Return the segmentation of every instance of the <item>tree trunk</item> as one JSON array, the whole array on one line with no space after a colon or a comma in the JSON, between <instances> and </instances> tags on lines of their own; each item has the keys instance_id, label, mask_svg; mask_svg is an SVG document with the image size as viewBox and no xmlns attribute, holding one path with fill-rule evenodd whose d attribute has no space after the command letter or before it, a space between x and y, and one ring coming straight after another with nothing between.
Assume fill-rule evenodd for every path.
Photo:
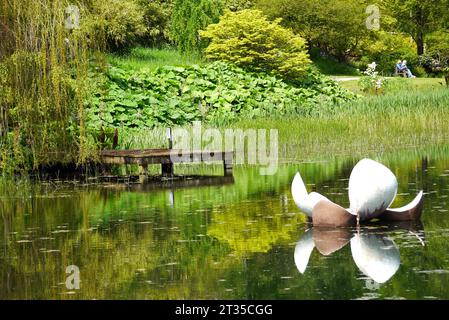
<instances>
[{"instance_id":1,"label":"tree trunk","mask_svg":"<svg viewBox=\"0 0 449 320\"><path fill-rule=\"evenodd\" d=\"M417 54L420 56L424 54L424 35L422 31L419 31L417 35L416 41L417 47Z\"/></svg>"},{"instance_id":2,"label":"tree trunk","mask_svg":"<svg viewBox=\"0 0 449 320\"><path fill-rule=\"evenodd\" d=\"M0 138L3 138L7 133L9 129L8 126L8 115L6 107L0 106Z\"/></svg>"}]
</instances>

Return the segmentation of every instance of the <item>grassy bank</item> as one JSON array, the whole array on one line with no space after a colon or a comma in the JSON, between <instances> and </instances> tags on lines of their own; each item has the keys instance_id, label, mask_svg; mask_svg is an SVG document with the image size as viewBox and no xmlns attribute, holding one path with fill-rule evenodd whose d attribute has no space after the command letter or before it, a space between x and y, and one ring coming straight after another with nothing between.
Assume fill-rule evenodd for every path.
<instances>
[{"instance_id":1,"label":"grassy bank","mask_svg":"<svg viewBox=\"0 0 449 320\"><path fill-rule=\"evenodd\" d=\"M445 144L449 136L449 104L449 90L445 87L442 79L426 78L409 79L399 78L390 78L384 94L378 95L366 95L358 100L337 105L323 104L307 115L273 115L259 117L255 119L241 118L226 127L246 129L277 129L279 133L279 156L285 162L293 162L301 160L316 160L328 157L353 155L358 157L372 154L387 153L404 149L413 149ZM173 50L153 50L137 48L121 62L136 70L140 68L155 68L163 64L180 65L187 65L193 62L197 63L202 61L181 56ZM119 149L167 147L164 127L152 129L132 128L124 130L120 134ZM357 80L338 82L341 86L358 94L362 94ZM118 57L111 57L113 63L117 63ZM221 126L219 130L224 130L225 126ZM203 128L208 126L203 123Z\"/></svg>"},{"instance_id":2,"label":"grassy bank","mask_svg":"<svg viewBox=\"0 0 449 320\"><path fill-rule=\"evenodd\" d=\"M204 61L199 55L191 54L182 54L174 48L153 49L141 47L136 47L126 54L109 54L107 57L110 63L121 67L128 70L132 70L136 71L140 70L153 71L160 67L167 66L185 66L195 64L203 65Z\"/></svg>"},{"instance_id":3,"label":"grassy bank","mask_svg":"<svg viewBox=\"0 0 449 320\"><path fill-rule=\"evenodd\" d=\"M382 96L368 97L353 103L349 103L336 110L326 110L312 117L266 118L260 118L253 120L243 119L231 125L232 128L249 129L277 129L279 133L279 156L285 162L294 162L302 160L317 160L328 157L341 156L366 156L372 154L385 153L405 149L413 149L446 144L449 137L449 115L447 101L449 101L449 89L436 89L425 92L414 92L402 96L393 94ZM145 130L137 129L126 132L121 139L121 147L128 148L166 147L165 130L161 129Z\"/></svg>"},{"instance_id":4,"label":"grassy bank","mask_svg":"<svg viewBox=\"0 0 449 320\"><path fill-rule=\"evenodd\" d=\"M445 80L442 78L417 78L409 79L398 77L394 78L387 78L386 93L391 94L407 95L414 92L425 92L445 88ZM360 88L359 84L359 80L350 80L346 81L343 79L347 77L335 77L343 88L350 90L358 94L365 95Z\"/></svg>"}]
</instances>

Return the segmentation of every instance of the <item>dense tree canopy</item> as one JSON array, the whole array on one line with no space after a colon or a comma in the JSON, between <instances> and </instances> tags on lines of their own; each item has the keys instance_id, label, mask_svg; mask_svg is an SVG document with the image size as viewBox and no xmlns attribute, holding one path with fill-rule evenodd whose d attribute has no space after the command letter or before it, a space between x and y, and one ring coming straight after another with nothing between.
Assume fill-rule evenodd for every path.
<instances>
[{"instance_id":1,"label":"dense tree canopy","mask_svg":"<svg viewBox=\"0 0 449 320\"><path fill-rule=\"evenodd\" d=\"M145 42L149 42L153 45L158 45L164 43L170 42L169 31L169 26L173 9L174 0L139 0L139 3L143 10L144 14L143 14L147 31L146 35L141 39Z\"/></svg>"},{"instance_id":2,"label":"dense tree canopy","mask_svg":"<svg viewBox=\"0 0 449 320\"><path fill-rule=\"evenodd\" d=\"M444 28L445 23L447 23L447 13L449 9L449 2L446 0L384 0L382 3L386 14L391 15L396 21L395 28L399 31L405 32L413 38L417 45L417 54L420 55L424 54L425 38L428 34Z\"/></svg>"},{"instance_id":3,"label":"dense tree canopy","mask_svg":"<svg viewBox=\"0 0 449 320\"><path fill-rule=\"evenodd\" d=\"M272 18L282 18L283 25L290 27L297 33L303 36L308 41L310 46L317 47L326 52L334 55L341 60L352 55L359 45L361 40L370 35L371 31L366 27L365 23L367 18L366 9L368 2L363 0L279 0L275 1L269 0L260 0L257 5Z\"/></svg>"},{"instance_id":4,"label":"dense tree canopy","mask_svg":"<svg viewBox=\"0 0 449 320\"><path fill-rule=\"evenodd\" d=\"M98 35L103 35L108 45L109 49L120 51L125 50L135 44L139 37L144 35L147 30L145 25L142 11L137 2L133 0L98 0L93 2L92 9L92 13L90 17L85 23L92 32Z\"/></svg>"}]
</instances>

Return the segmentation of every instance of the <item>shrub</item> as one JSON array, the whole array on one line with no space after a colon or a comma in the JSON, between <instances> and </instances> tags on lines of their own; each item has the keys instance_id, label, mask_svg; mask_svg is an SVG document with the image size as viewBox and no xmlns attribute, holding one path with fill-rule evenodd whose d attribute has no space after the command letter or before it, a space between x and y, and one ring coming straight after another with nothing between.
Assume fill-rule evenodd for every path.
<instances>
[{"instance_id":1,"label":"shrub","mask_svg":"<svg viewBox=\"0 0 449 320\"><path fill-rule=\"evenodd\" d=\"M218 24L211 24L205 31L201 32L201 36L210 40L210 44L205 50L205 54L208 59L229 62L256 71L267 71L287 79L296 80L304 76L310 61L306 49L305 40L288 29L280 27L280 19L269 21L261 11L248 9L237 12L226 12Z\"/></svg>"},{"instance_id":2,"label":"shrub","mask_svg":"<svg viewBox=\"0 0 449 320\"><path fill-rule=\"evenodd\" d=\"M418 57L416 53L416 45L410 38L401 34L395 34L379 31L375 39L365 41L361 55L362 55L360 61L361 66L365 66L373 61L377 61L377 71L385 75L389 75L393 74L398 60L407 60L410 68L415 72L414 68L418 66Z\"/></svg>"},{"instance_id":3,"label":"shrub","mask_svg":"<svg viewBox=\"0 0 449 320\"><path fill-rule=\"evenodd\" d=\"M209 24L217 22L223 11L223 2L220 0L175 0L172 17L170 32L171 37L177 45L179 50L182 52L200 52L204 45L199 36L199 30L206 28Z\"/></svg>"},{"instance_id":4,"label":"shrub","mask_svg":"<svg viewBox=\"0 0 449 320\"><path fill-rule=\"evenodd\" d=\"M152 45L158 45L170 42L169 32L171 17L173 10L174 0L139 0L139 3L143 10L145 23L147 30L145 34L142 39L142 42L151 42Z\"/></svg>"},{"instance_id":5,"label":"shrub","mask_svg":"<svg viewBox=\"0 0 449 320\"><path fill-rule=\"evenodd\" d=\"M426 39L426 43L427 47L426 53L420 57L420 62L421 66L425 69L427 73L435 74L440 75L449 65L449 35L447 32L439 31L428 35Z\"/></svg>"},{"instance_id":6,"label":"shrub","mask_svg":"<svg viewBox=\"0 0 449 320\"><path fill-rule=\"evenodd\" d=\"M143 36L146 31L144 18L142 10L138 3L133 0L97 0L93 2L92 14L86 23L89 29L105 39L109 49L116 51L125 51L135 44L140 36Z\"/></svg>"},{"instance_id":7,"label":"shrub","mask_svg":"<svg viewBox=\"0 0 449 320\"><path fill-rule=\"evenodd\" d=\"M445 68L448 64L448 61L443 57L439 55L435 55L427 54L427 53L419 57L419 63L422 69L423 68L427 73L432 74L441 74L442 71L443 73Z\"/></svg>"},{"instance_id":8,"label":"shrub","mask_svg":"<svg viewBox=\"0 0 449 320\"><path fill-rule=\"evenodd\" d=\"M341 88L334 82L325 77L316 75L313 82L306 88L297 88L271 75L247 72L236 66L221 62L215 62L204 66L173 67L165 66L154 72L143 71L136 73L114 67L109 70L106 79L92 79L92 84L102 84L94 90L93 98L88 103L87 122L91 132L99 131L103 127L152 127L160 125L182 125L197 120L203 120L213 123L224 123L243 118L253 118L259 116L307 115L316 113L324 107L328 106L332 108L357 97L354 94Z\"/></svg>"},{"instance_id":9,"label":"shrub","mask_svg":"<svg viewBox=\"0 0 449 320\"><path fill-rule=\"evenodd\" d=\"M325 53L325 52L321 51L317 48L312 48L308 51L310 51L311 60L313 61L314 66L316 66L320 72L326 75L344 75L359 76L360 72L352 63L348 62L344 63L340 62L334 57Z\"/></svg>"},{"instance_id":10,"label":"shrub","mask_svg":"<svg viewBox=\"0 0 449 320\"><path fill-rule=\"evenodd\" d=\"M426 53L436 56L441 56L439 57L446 59L444 60L449 60L449 33L446 29L446 31L438 31L428 35L426 39L427 49Z\"/></svg>"},{"instance_id":11,"label":"shrub","mask_svg":"<svg viewBox=\"0 0 449 320\"><path fill-rule=\"evenodd\" d=\"M225 4L228 9L232 11L238 11L252 8L254 5L255 0L225 0Z\"/></svg>"}]
</instances>

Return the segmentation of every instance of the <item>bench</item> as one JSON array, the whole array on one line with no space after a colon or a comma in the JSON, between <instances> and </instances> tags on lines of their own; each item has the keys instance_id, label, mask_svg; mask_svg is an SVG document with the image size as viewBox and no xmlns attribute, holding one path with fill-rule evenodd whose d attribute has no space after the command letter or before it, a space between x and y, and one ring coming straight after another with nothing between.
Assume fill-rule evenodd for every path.
<instances>
[{"instance_id":1,"label":"bench","mask_svg":"<svg viewBox=\"0 0 449 320\"><path fill-rule=\"evenodd\" d=\"M407 73L406 70L400 71L396 68L395 67L395 71L394 76L396 77L398 76L407 77Z\"/></svg>"}]
</instances>

